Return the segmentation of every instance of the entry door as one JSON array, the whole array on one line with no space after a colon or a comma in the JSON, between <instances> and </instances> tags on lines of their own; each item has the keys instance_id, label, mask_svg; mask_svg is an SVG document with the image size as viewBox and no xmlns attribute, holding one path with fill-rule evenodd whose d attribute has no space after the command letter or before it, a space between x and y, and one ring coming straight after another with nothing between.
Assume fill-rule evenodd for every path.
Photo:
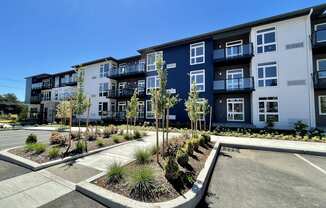
<instances>
[{"instance_id":1,"label":"entry door","mask_svg":"<svg viewBox=\"0 0 326 208\"><path fill-rule=\"evenodd\" d=\"M226 88L231 90L234 89L239 89L243 88L243 69L233 69L231 70L227 70L226 77Z\"/></svg>"},{"instance_id":2,"label":"entry door","mask_svg":"<svg viewBox=\"0 0 326 208\"><path fill-rule=\"evenodd\" d=\"M228 99L227 100L227 121L244 121L244 98L230 98Z\"/></svg>"}]
</instances>

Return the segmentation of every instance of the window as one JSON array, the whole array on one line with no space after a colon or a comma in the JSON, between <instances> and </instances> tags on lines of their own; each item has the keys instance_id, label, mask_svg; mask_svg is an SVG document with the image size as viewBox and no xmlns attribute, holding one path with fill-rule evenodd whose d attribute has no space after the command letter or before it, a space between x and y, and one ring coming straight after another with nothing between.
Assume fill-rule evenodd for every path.
<instances>
[{"instance_id":1,"label":"window","mask_svg":"<svg viewBox=\"0 0 326 208\"><path fill-rule=\"evenodd\" d=\"M230 90L235 89L239 89L243 88L243 81L244 83L243 76L243 70L242 68L240 69L235 69L227 70L226 73L227 80L226 81L226 88Z\"/></svg>"},{"instance_id":2,"label":"window","mask_svg":"<svg viewBox=\"0 0 326 208\"><path fill-rule=\"evenodd\" d=\"M151 89L155 89L159 88L160 81L158 77L159 76L149 76L148 78L147 76L146 87L146 92L148 95Z\"/></svg>"},{"instance_id":3,"label":"window","mask_svg":"<svg viewBox=\"0 0 326 208\"><path fill-rule=\"evenodd\" d=\"M319 115L326 115L326 95L322 95L324 96L320 96L318 97L319 103Z\"/></svg>"},{"instance_id":4,"label":"window","mask_svg":"<svg viewBox=\"0 0 326 208\"><path fill-rule=\"evenodd\" d=\"M316 37L315 36L317 43L319 43L326 42L326 23L323 23L315 25Z\"/></svg>"},{"instance_id":5,"label":"window","mask_svg":"<svg viewBox=\"0 0 326 208\"><path fill-rule=\"evenodd\" d=\"M276 37L275 28L268 28L270 29L266 29L257 31L257 53L261 53L268 52L276 51Z\"/></svg>"},{"instance_id":6,"label":"window","mask_svg":"<svg viewBox=\"0 0 326 208\"><path fill-rule=\"evenodd\" d=\"M99 88L99 95L100 97L104 97L108 95L108 93L109 87L107 82L105 83L100 83Z\"/></svg>"},{"instance_id":7,"label":"window","mask_svg":"<svg viewBox=\"0 0 326 208\"><path fill-rule=\"evenodd\" d=\"M155 116L153 111L152 102L151 100L146 100L146 118L148 119L152 119L156 118L153 116Z\"/></svg>"},{"instance_id":8,"label":"window","mask_svg":"<svg viewBox=\"0 0 326 208\"><path fill-rule=\"evenodd\" d=\"M199 115L199 119L200 121L204 121L205 119L205 113L202 111L196 113ZM207 100L203 98L198 98L198 99L197 103L202 105L202 103L203 105L206 100L207 102Z\"/></svg>"},{"instance_id":9,"label":"window","mask_svg":"<svg viewBox=\"0 0 326 208\"><path fill-rule=\"evenodd\" d=\"M230 98L228 99L227 100L227 121L244 121L244 98Z\"/></svg>"},{"instance_id":10,"label":"window","mask_svg":"<svg viewBox=\"0 0 326 208\"><path fill-rule=\"evenodd\" d=\"M43 92L42 92L41 96L42 94L42 101L50 101L51 99L51 91L45 91Z\"/></svg>"},{"instance_id":11,"label":"window","mask_svg":"<svg viewBox=\"0 0 326 208\"><path fill-rule=\"evenodd\" d=\"M124 101L119 101L118 104L118 112L125 112L126 110L126 102Z\"/></svg>"},{"instance_id":12,"label":"window","mask_svg":"<svg viewBox=\"0 0 326 208\"><path fill-rule=\"evenodd\" d=\"M263 97L259 98L259 121L262 122L266 122L269 120L274 120L272 121L277 122L279 121L278 102L278 97Z\"/></svg>"},{"instance_id":13,"label":"window","mask_svg":"<svg viewBox=\"0 0 326 208\"><path fill-rule=\"evenodd\" d=\"M190 74L190 90L192 85L194 83L198 92L204 92L205 90L205 71L203 70L198 70L194 71L191 71Z\"/></svg>"},{"instance_id":14,"label":"window","mask_svg":"<svg viewBox=\"0 0 326 208\"><path fill-rule=\"evenodd\" d=\"M58 100L59 99L59 95L58 90L55 90L54 93L54 100Z\"/></svg>"},{"instance_id":15,"label":"window","mask_svg":"<svg viewBox=\"0 0 326 208\"><path fill-rule=\"evenodd\" d=\"M138 106L137 104L138 112L137 110L138 113L137 118L144 118L145 113L144 115L145 109L144 101L138 101Z\"/></svg>"},{"instance_id":16,"label":"window","mask_svg":"<svg viewBox=\"0 0 326 208\"><path fill-rule=\"evenodd\" d=\"M155 52L147 54L147 71L153 71L157 70L156 67L156 60L160 59L158 58L163 58L163 52L161 51L157 51L159 52Z\"/></svg>"},{"instance_id":17,"label":"window","mask_svg":"<svg viewBox=\"0 0 326 208\"><path fill-rule=\"evenodd\" d=\"M100 78L107 77L109 73L109 65L107 64L100 64Z\"/></svg>"},{"instance_id":18,"label":"window","mask_svg":"<svg viewBox=\"0 0 326 208\"><path fill-rule=\"evenodd\" d=\"M108 115L108 103L106 102L99 102L98 115L100 116L104 116Z\"/></svg>"},{"instance_id":19,"label":"window","mask_svg":"<svg viewBox=\"0 0 326 208\"><path fill-rule=\"evenodd\" d=\"M138 92L144 92L145 88L145 80L138 80L138 85L137 83L138 87L137 85L138 89Z\"/></svg>"},{"instance_id":20,"label":"window","mask_svg":"<svg viewBox=\"0 0 326 208\"><path fill-rule=\"evenodd\" d=\"M199 43L195 43L190 45L190 65L200 64L205 63L205 42L201 42Z\"/></svg>"},{"instance_id":21,"label":"window","mask_svg":"<svg viewBox=\"0 0 326 208\"><path fill-rule=\"evenodd\" d=\"M238 41L227 42L226 45L226 57L228 57L241 56L243 53L243 47L242 42L243 44L242 40L236 40Z\"/></svg>"},{"instance_id":22,"label":"window","mask_svg":"<svg viewBox=\"0 0 326 208\"><path fill-rule=\"evenodd\" d=\"M273 86L277 86L277 67L275 62L270 62L272 63L258 64L258 86L261 87Z\"/></svg>"},{"instance_id":23,"label":"window","mask_svg":"<svg viewBox=\"0 0 326 208\"><path fill-rule=\"evenodd\" d=\"M326 59L319 59L318 61L317 59L317 64L318 78L326 78Z\"/></svg>"}]
</instances>

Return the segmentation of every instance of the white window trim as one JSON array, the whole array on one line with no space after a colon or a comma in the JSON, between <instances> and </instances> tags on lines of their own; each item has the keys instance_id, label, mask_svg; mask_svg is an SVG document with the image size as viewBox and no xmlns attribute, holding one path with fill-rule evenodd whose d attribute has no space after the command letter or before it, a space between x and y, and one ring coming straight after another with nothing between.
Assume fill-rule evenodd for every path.
<instances>
[{"instance_id":1,"label":"white window trim","mask_svg":"<svg viewBox=\"0 0 326 208\"><path fill-rule=\"evenodd\" d=\"M190 58L189 62L190 61L190 65L194 65L201 64L205 63L205 41L200 42L194 43L190 45ZM198 47L203 47L203 54L201 55L197 55L196 52L196 48L200 48ZM201 62L196 62L196 59L201 57L202 57L203 57L203 61ZM195 51L195 55L193 56L191 56L191 52L194 47ZM191 60L194 59L195 59L195 63L192 63ZM195 46L193 45L198 45L201 44L203 44L199 46Z\"/></svg>"},{"instance_id":2,"label":"white window trim","mask_svg":"<svg viewBox=\"0 0 326 208\"><path fill-rule=\"evenodd\" d=\"M106 78L108 76L109 72L109 67L108 67L106 72L105 69L106 69L105 66L107 63L104 63L99 65L100 66L100 70L99 77L102 78Z\"/></svg>"},{"instance_id":3,"label":"white window trim","mask_svg":"<svg viewBox=\"0 0 326 208\"><path fill-rule=\"evenodd\" d=\"M226 53L225 51L226 57L232 57L239 56L243 55L243 40L239 39L241 40L229 41L231 42L226 42ZM236 46L241 46L241 52L237 54L233 54L233 53L232 51L232 55L228 55L227 50L227 48L231 48Z\"/></svg>"},{"instance_id":4,"label":"white window trim","mask_svg":"<svg viewBox=\"0 0 326 208\"><path fill-rule=\"evenodd\" d=\"M198 93L199 92L205 92L205 70L203 69L199 70L190 71L190 81L189 79L190 83L190 88L189 88L190 90L192 86L192 82L191 79L192 81L192 76L195 76L193 75L199 73L203 73L203 75L203 90L198 90L198 88L196 87ZM196 86L198 85L202 85L202 84L199 84L195 83Z\"/></svg>"},{"instance_id":5,"label":"white window trim","mask_svg":"<svg viewBox=\"0 0 326 208\"><path fill-rule=\"evenodd\" d=\"M117 108L117 112L126 112L127 105L126 101L119 101L118 104ZM125 107L125 111L119 111L119 107L121 106L125 106L124 109Z\"/></svg>"},{"instance_id":6,"label":"white window trim","mask_svg":"<svg viewBox=\"0 0 326 208\"><path fill-rule=\"evenodd\" d=\"M278 72L278 66L276 62L275 64L271 64L259 66L259 63L257 66L257 87L263 88L270 87L277 87L279 85ZM276 77L269 77L267 78L265 77L266 73L266 69L265 69L267 67L272 67L270 66L275 66L276 68ZM277 82L275 86L266 86L265 83L266 80L270 80L271 79L276 79L276 83ZM259 78L259 68L263 68L263 74L263 78ZM259 86L259 81L262 80L264 81L264 85L263 86Z\"/></svg>"},{"instance_id":7,"label":"white window trim","mask_svg":"<svg viewBox=\"0 0 326 208\"><path fill-rule=\"evenodd\" d=\"M245 120L245 107L244 98L227 98L227 103L226 101L227 107L227 121L238 122L244 122ZM234 104L232 105L239 103L243 104L242 105L242 111L241 113L235 112L229 112L229 108L228 107L229 103ZM240 114L238 115L242 114L242 119L240 120L233 120L235 119L231 120L229 119L228 114L233 114L233 119L235 114Z\"/></svg>"},{"instance_id":8,"label":"white window trim","mask_svg":"<svg viewBox=\"0 0 326 208\"><path fill-rule=\"evenodd\" d=\"M320 71L319 68L319 62L322 61L326 61L326 59L317 59L316 64L317 67L316 71Z\"/></svg>"},{"instance_id":9,"label":"white window trim","mask_svg":"<svg viewBox=\"0 0 326 208\"><path fill-rule=\"evenodd\" d=\"M277 46L277 34L276 27L270 27L271 28L259 29L256 33L256 54L260 54L271 53L276 52L278 47ZM270 33L273 32L275 33L275 42L271 43L269 43L265 44L264 41L264 34L269 33ZM275 43L275 50L273 51L265 51L265 46L274 45ZM262 44L260 45L258 45L257 39L258 35L262 35ZM258 47L262 47L263 50L262 53L258 53ZM260 30L264 30L267 29L265 30L270 29L272 30L270 30L263 32L257 32ZM273 28L273 31L272 29Z\"/></svg>"},{"instance_id":10,"label":"white window trim","mask_svg":"<svg viewBox=\"0 0 326 208\"><path fill-rule=\"evenodd\" d=\"M148 72L155 71L157 70L156 65L156 61L157 57L162 56L163 59L163 51L155 51L157 52L148 53L146 56L146 71ZM147 58L151 55L153 55L154 53L154 62L153 64L149 64L148 61L149 59ZM149 70L149 66L154 66L154 69Z\"/></svg>"},{"instance_id":11,"label":"white window trim","mask_svg":"<svg viewBox=\"0 0 326 208\"><path fill-rule=\"evenodd\" d=\"M318 101L319 115L324 116L326 115L326 112L324 113L321 112L321 99L322 97L326 97L326 95L319 95L318 97Z\"/></svg>"},{"instance_id":12,"label":"white window trim","mask_svg":"<svg viewBox=\"0 0 326 208\"><path fill-rule=\"evenodd\" d=\"M149 104L148 103L153 101L149 100L146 100L146 113L145 111L146 115L145 114L147 120L148 119L154 119L155 117L154 112L152 111L148 111L148 106ZM147 114L152 113L153 115L154 116L150 116Z\"/></svg>"},{"instance_id":13,"label":"white window trim","mask_svg":"<svg viewBox=\"0 0 326 208\"><path fill-rule=\"evenodd\" d=\"M236 88L229 88L228 81L229 81L228 76L232 71L236 71L241 70L242 78L241 82L238 83L241 83L239 87L239 88L243 88L244 84L244 79L243 81L244 75L243 68L239 68L237 69L230 69L226 70L226 85L227 89L238 89Z\"/></svg>"},{"instance_id":14,"label":"white window trim","mask_svg":"<svg viewBox=\"0 0 326 208\"><path fill-rule=\"evenodd\" d=\"M264 97L259 97L258 100L258 121L261 122L266 122L267 115L278 115L278 121L274 121L274 123L279 123L280 119L280 115L279 111L280 113L279 106L280 108L279 101L278 97L275 97L278 99L273 99L259 100L259 98L266 98ZM278 112L266 112L266 103L269 102L277 102ZM264 112L260 112L259 106L259 102L264 102ZM264 115L264 121L260 121L260 115Z\"/></svg>"},{"instance_id":15,"label":"white window trim","mask_svg":"<svg viewBox=\"0 0 326 208\"><path fill-rule=\"evenodd\" d=\"M144 115L140 116L141 111L139 111L139 106L142 105L143 107L143 112L141 113L145 114L146 113L145 108L145 102L143 101L138 101L137 104L137 118L144 118Z\"/></svg>"},{"instance_id":16,"label":"white window trim","mask_svg":"<svg viewBox=\"0 0 326 208\"><path fill-rule=\"evenodd\" d=\"M148 86L149 82L150 77L151 78L155 78L155 86L157 86L159 81L158 75L153 75L155 76L150 76L146 77L146 95L150 95L150 90L153 89L158 89L158 87L150 87Z\"/></svg>"},{"instance_id":17,"label":"white window trim","mask_svg":"<svg viewBox=\"0 0 326 208\"><path fill-rule=\"evenodd\" d=\"M103 95L104 93L108 94L109 90L109 84L106 82L102 83L99 83L99 89L98 87L99 91L98 96L101 97L107 97ZM107 90L104 90L104 85L107 85ZM102 88L101 90L101 86L102 84Z\"/></svg>"},{"instance_id":18,"label":"white window trim","mask_svg":"<svg viewBox=\"0 0 326 208\"><path fill-rule=\"evenodd\" d=\"M317 31L317 27L321 25L326 25L326 23L318 23L320 24L316 24L314 27L314 31L316 32ZM326 40L321 40L323 41L317 41L317 43L321 43L326 42Z\"/></svg>"}]
</instances>

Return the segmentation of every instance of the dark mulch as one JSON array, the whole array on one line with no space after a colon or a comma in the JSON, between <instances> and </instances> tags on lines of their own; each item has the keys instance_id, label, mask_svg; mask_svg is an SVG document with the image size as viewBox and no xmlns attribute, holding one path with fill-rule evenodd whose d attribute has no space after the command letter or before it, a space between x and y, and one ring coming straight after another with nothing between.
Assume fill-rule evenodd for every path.
<instances>
[{"instance_id":1,"label":"dark mulch","mask_svg":"<svg viewBox=\"0 0 326 208\"><path fill-rule=\"evenodd\" d=\"M62 158L62 154L66 151L67 146L63 146L53 145L47 144L47 148L46 151L40 154L35 154L32 152L27 152L25 148L23 147L13 149L9 151L11 153L22 157L33 161L40 164L44 163L61 158ZM96 140L92 141L87 141L87 145L88 151L90 151L101 148L113 145L114 143L111 138L102 138L104 143L104 146L100 147L96 144ZM56 147L60 148L60 154L61 155L56 158L49 158L48 153L48 152L52 147ZM77 142L76 140L72 140L72 144L68 154L67 156L72 156L78 154L76 151L74 151Z\"/></svg>"},{"instance_id":2,"label":"dark mulch","mask_svg":"<svg viewBox=\"0 0 326 208\"><path fill-rule=\"evenodd\" d=\"M161 202L170 200L181 196L188 191L192 187L193 183L186 186L180 184L183 184L179 181L172 182L168 181L165 177L163 167L164 161L160 156L160 164L156 163L156 158L155 154L152 158L150 163L145 165L149 167L154 171L155 175L155 186L160 190L157 193L157 198L145 200L147 202ZM211 151L213 147L212 142L204 147L200 147L198 152L194 152L193 156L189 158L189 164L185 167L180 167L181 170L185 172L191 172L195 180L198 176L198 175L204 166L207 158ZM129 182L131 177L127 175L120 183L113 184L109 184L106 175L92 182L97 185L116 193L123 195L130 198L131 187ZM127 173L132 173L133 171L141 166L135 162L126 165ZM173 143L183 144L184 140L179 138L175 140L174 139Z\"/></svg>"}]
</instances>

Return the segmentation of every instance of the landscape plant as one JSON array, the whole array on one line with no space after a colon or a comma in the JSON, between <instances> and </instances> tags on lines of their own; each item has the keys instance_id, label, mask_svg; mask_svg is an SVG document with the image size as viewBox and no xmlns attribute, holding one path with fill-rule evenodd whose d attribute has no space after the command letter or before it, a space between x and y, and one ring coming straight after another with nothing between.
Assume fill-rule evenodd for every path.
<instances>
[{"instance_id":1,"label":"landscape plant","mask_svg":"<svg viewBox=\"0 0 326 208\"><path fill-rule=\"evenodd\" d=\"M126 173L126 171L124 167L120 164L116 162L114 162L108 169L107 175L108 179L108 183L110 184L115 183L119 183L124 177Z\"/></svg>"},{"instance_id":2,"label":"landscape plant","mask_svg":"<svg viewBox=\"0 0 326 208\"><path fill-rule=\"evenodd\" d=\"M152 155L150 150L148 149L137 149L134 154L134 157L137 163L142 164L148 163L150 160Z\"/></svg>"},{"instance_id":3,"label":"landscape plant","mask_svg":"<svg viewBox=\"0 0 326 208\"><path fill-rule=\"evenodd\" d=\"M53 147L49 149L48 154L48 155L50 159L57 158L58 157L60 153L60 149L56 147Z\"/></svg>"},{"instance_id":4,"label":"landscape plant","mask_svg":"<svg viewBox=\"0 0 326 208\"><path fill-rule=\"evenodd\" d=\"M29 134L25 141L25 144L33 144L37 143L37 136L34 134Z\"/></svg>"},{"instance_id":5,"label":"landscape plant","mask_svg":"<svg viewBox=\"0 0 326 208\"><path fill-rule=\"evenodd\" d=\"M150 167L142 166L133 171L130 176L131 180L131 189L130 196L135 199L142 200L140 201L145 201L149 199L152 199L156 197L155 190L156 190L155 183L155 176L153 171Z\"/></svg>"},{"instance_id":6,"label":"landscape plant","mask_svg":"<svg viewBox=\"0 0 326 208\"><path fill-rule=\"evenodd\" d=\"M69 101L62 101L57 105L56 110L56 117L60 119L61 123L61 126L65 125L67 121L67 119L69 119L70 104Z\"/></svg>"},{"instance_id":7,"label":"landscape plant","mask_svg":"<svg viewBox=\"0 0 326 208\"><path fill-rule=\"evenodd\" d=\"M127 121L131 120L131 123L133 120L134 127L136 123L136 119L138 114L138 102L137 93L137 89L135 89L133 95L128 103L126 116L127 124L127 134L129 134L129 130L128 125L129 127L129 122Z\"/></svg>"}]
</instances>

